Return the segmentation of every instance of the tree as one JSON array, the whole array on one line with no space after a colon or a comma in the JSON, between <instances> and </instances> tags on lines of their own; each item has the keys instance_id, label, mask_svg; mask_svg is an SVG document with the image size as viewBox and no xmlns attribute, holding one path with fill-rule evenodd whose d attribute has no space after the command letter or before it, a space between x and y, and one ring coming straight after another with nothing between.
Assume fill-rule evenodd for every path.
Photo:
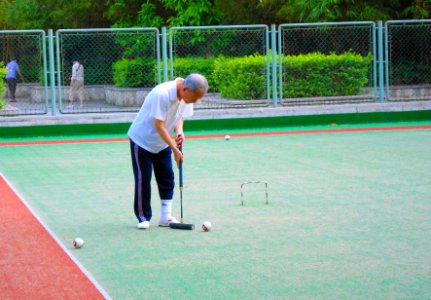
<instances>
[{"instance_id":1,"label":"tree","mask_svg":"<svg viewBox=\"0 0 431 300\"><path fill-rule=\"evenodd\" d=\"M222 16L221 21L224 24L257 24L261 23L265 24L296 23L343 21L376 21L394 19L422 19L431 17L431 0L365 0L269 0L251 1L243 0L233 1L217 0L216 5Z\"/></svg>"},{"instance_id":2,"label":"tree","mask_svg":"<svg viewBox=\"0 0 431 300\"><path fill-rule=\"evenodd\" d=\"M45 0L0 0L0 27L10 29L43 29L78 28L109 27L110 23L107 19L103 17L108 8L104 1L79 0L69 1ZM96 19L94 16L98 16Z\"/></svg>"},{"instance_id":3,"label":"tree","mask_svg":"<svg viewBox=\"0 0 431 300\"><path fill-rule=\"evenodd\" d=\"M192 26L215 25L219 24L220 19L220 15L218 11L214 9L214 0L195 0L191 1L185 0L173 0L139 1L113 0L106 15L115 23L114 27L150 27L173 26ZM136 9L137 14L129 14L134 10L129 7Z\"/></svg>"},{"instance_id":4,"label":"tree","mask_svg":"<svg viewBox=\"0 0 431 300\"><path fill-rule=\"evenodd\" d=\"M3 23L0 23L1 27L7 29L37 29L44 28L48 23L48 15L44 12L42 7L37 0L23 0L5 1L5 0L0 2L0 8L1 14L0 21Z\"/></svg>"},{"instance_id":5,"label":"tree","mask_svg":"<svg viewBox=\"0 0 431 300\"><path fill-rule=\"evenodd\" d=\"M431 17L431 0L297 0L105 0L101 1L85 0L64 1L52 0L0 0L0 29L44 29L75 28L132 27L186 26L252 24L274 24L300 22L357 21L365 20L369 21L407 19L425 19Z\"/></svg>"},{"instance_id":6,"label":"tree","mask_svg":"<svg viewBox=\"0 0 431 300\"><path fill-rule=\"evenodd\" d=\"M295 15L299 16L299 22L313 22L336 21L384 21L392 19L394 20L402 18L425 18L429 16L431 5L431 0L411 0L407 1L399 0L380 0L376 1L346 0L326 0L320 1L318 0L304 1L289 0L289 1ZM292 14L289 19L293 19Z\"/></svg>"}]
</instances>

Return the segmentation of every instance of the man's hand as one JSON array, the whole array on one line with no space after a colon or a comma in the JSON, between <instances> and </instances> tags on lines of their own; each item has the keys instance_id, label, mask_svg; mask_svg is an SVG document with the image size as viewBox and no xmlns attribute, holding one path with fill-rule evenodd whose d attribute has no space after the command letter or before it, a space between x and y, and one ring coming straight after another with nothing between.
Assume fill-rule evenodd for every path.
<instances>
[{"instance_id":1,"label":"man's hand","mask_svg":"<svg viewBox=\"0 0 431 300\"><path fill-rule=\"evenodd\" d=\"M183 144L184 140L184 136L182 134L178 134L177 136L176 134L175 140L177 148L181 148Z\"/></svg>"},{"instance_id":2,"label":"man's hand","mask_svg":"<svg viewBox=\"0 0 431 300\"><path fill-rule=\"evenodd\" d=\"M173 151L175 161L176 161L178 167L180 166L180 162L184 161L183 160L183 156L182 152L178 149L180 148L175 148Z\"/></svg>"}]
</instances>

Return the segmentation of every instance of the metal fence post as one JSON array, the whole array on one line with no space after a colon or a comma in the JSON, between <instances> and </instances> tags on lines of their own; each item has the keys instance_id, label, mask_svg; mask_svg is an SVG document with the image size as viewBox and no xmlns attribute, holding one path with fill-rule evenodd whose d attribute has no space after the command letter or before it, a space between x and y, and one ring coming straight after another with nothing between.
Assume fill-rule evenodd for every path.
<instances>
[{"instance_id":1,"label":"metal fence post","mask_svg":"<svg viewBox=\"0 0 431 300\"><path fill-rule=\"evenodd\" d=\"M271 39L272 59L272 84L273 102L273 106L276 107L277 105L277 71L277 61L276 51L277 53L276 44L276 25L272 23L271 28Z\"/></svg>"},{"instance_id":2,"label":"metal fence post","mask_svg":"<svg viewBox=\"0 0 431 300\"><path fill-rule=\"evenodd\" d=\"M386 62L385 67L385 82L386 88L385 92L386 94L386 98L389 99L389 55L389 39L388 22L386 22L385 25L385 36L384 34L385 42L384 41L385 49L385 58Z\"/></svg>"},{"instance_id":3,"label":"metal fence post","mask_svg":"<svg viewBox=\"0 0 431 300\"><path fill-rule=\"evenodd\" d=\"M56 45L56 53L57 73L57 77L58 97L58 103L60 111L62 110L62 89L61 85L62 83L61 76L61 72L60 70L61 66L60 53L59 30L57 30L56 33L56 37L55 41Z\"/></svg>"},{"instance_id":4,"label":"metal fence post","mask_svg":"<svg viewBox=\"0 0 431 300\"><path fill-rule=\"evenodd\" d=\"M162 27L162 51L163 69L163 81L166 82L168 81L168 69L167 50L166 27Z\"/></svg>"},{"instance_id":5,"label":"metal fence post","mask_svg":"<svg viewBox=\"0 0 431 300\"><path fill-rule=\"evenodd\" d=\"M269 50L270 52L270 34L268 30L267 30L265 34L266 34L265 40L266 50L266 88L267 96L266 96L269 106L269 102L271 97L271 82L270 55ZM272 34L271 32L271 36L272 38Z\"/></svg>"},{"instance_id":6,"label":"metal fence post","mask_svg":"<svg viewBox=\"0 0 431 300\"><path fill-rule=\"evenodd\" d=\"M169 62L170 78L174 78L173 69L173 35L170 27L169 34ZM169 67L167 66L166 66L167 68ZM166 35L165 36L166 38Z\"/></svg>"},{"instance_id":7,"label":"metal fence post","mask_svg":"<svg viewBox=\"0 0 431 300\"><path fill-rule=\"evenodd\" d=\"M54 55L53 34L53 30L49 28L48 32L48 36L49 56L49 71L50 77L51 97L51 111L52 115L56 115L55 107L56 109L55 102L55 78L54 74L55 70L54 63Z\"/></svg>"},{"instance_id":8,"label":"metal fence post","mask_svg":"<svg viewBox=\"0 0 431 300\"><path fill-rule=\"evenodd\" d=\"M380 102L384 102L384 75L383 58L384 60L383 51L383 34L382 21L378 21L378 41L377 45L378 49L378 65L379 73L378 71L379 87L379 100Z\"/></svg>"},{"instance_id":9,"label":"metal fence post","mask_svg":"<svg viewBox=\"0 0 431 300\"><path fill-rule=\"evenodd\" d=\"M47 85L48 81L47 75L48 71L47 70L48 66L47 65L47 61L46 46L47 38L44 32L43 37L42 49L43 65L43 77L44 93L45 109L45 113L47 113L48 107L48 89ZM48 42L49 44L49 39Z\"/></svg>"},{"instance_id":10,"label":"metal fence post","mask_svg":"<svg viewBox=\"0 0 431 300\"><path fill-rule=\"evenodd\" d=\"M278 66L279 74L278 78L279 80L278 84L279 90L279 94L280 104L282 104L283 98L283 86L282 88L283 80L282 60L283 55L282 50L282 25L279 25L278 28L278 48L279 62Z\"/></svg>"}]
</instances>

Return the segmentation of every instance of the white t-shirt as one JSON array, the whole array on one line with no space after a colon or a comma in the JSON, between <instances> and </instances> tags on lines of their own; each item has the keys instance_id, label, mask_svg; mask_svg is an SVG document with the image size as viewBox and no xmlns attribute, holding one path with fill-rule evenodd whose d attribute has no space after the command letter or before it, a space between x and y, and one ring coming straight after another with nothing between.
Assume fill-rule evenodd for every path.
<instances>
[{"instance_id":1,"label":"white t-shirt","mask_svg":"<svg viewBox=\"0 0 431 300\"><path fill-rule=\"evenodd\" d=\"M129 138L136 144L142 148L152 153L158 153L168 146L158 133L155 127L155 119L160 120L165 122L165 127L169 133L173 133L178 122L183 118L189 117L193 115L193 104L186 104L183 100L179 101L177 95L176 81L171 81L157 85L147 96L137 116L134 120L128 132Z\"/></svg>"},{"instance_id":2,"label":"white t-shirt","mask_svg":"<svg viewBox=\"0 0 431 300\"><path fill-rule=\"evenodd\" d=\"M71 79L74 80L78 80L83 81L84 79L84 67L79 63L77 62L73 64L72 69L72 75Z\"/></svg>"}]
</instances>

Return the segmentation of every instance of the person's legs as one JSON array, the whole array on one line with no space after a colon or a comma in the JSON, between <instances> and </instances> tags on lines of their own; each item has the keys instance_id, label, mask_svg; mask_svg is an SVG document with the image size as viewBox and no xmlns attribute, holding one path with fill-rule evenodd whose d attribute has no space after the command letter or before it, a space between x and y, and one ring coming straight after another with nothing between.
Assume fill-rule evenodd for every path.
<instances>
[{"instance_id":1,"label":"person's legs","mask_svg":"<svg viewBox=\"0 0 431 300\"><path fill-rule=\"evenodd\" d=\"M71 83L69 93L69 99L70 105L73 105L74 97L75 99L76 89L76 80L72 80Z\"/></svg>"},{"instance_id":2,"label":"person's legs","mask_svg":"<svg viewBox=\"0 0 431 300\"><path fill-rule=\"evenodd\" d=\"M8 78L7 81L8 86L10 94L10 102L14 102L16 101L15 97L16 91L16 79L12 78Z\"/></svg>"},{"instance_id":3,"label":"person's legs","mask_svg":"<svg viewBox=\"0 0 431 300\"><path fill-rule=\"evenodd\" d=\"M171 221L177 222L175 218L172 217L172 207L174 188L174 175L172 167L172 157L171 159L172 152L170 148L168 147L156 155L156 157L154 160L154 170L159 192L160 197L161 201L161 213L159 225L163 223L167 223L167 226L171 219Z\"/></svg>"},{"instance_id":4,"label":"person's legs","mask_svg":"<svg viewBox=\"0 0 431 300\"><path fill-rule=\"evenodd\" d=\"M77 93L80 103L80 107L84 106L83 105L84 97L84 81L80 80L78 81L77 82Z\"/></svg>"},{"instance_id":5,"label":"person's legs","mask_svg":"<svg viewBox=\"0 0 431 300\"><path fill-rule=\"evenodd\" d=\"M132 141L130 141L132 163L135 180L134 199L134 209L135 215L140 223L146 221L150 221L152 216L151 201L151 184L152 170L151 153L141 148Z\"/></svg>"}]
</instances>

